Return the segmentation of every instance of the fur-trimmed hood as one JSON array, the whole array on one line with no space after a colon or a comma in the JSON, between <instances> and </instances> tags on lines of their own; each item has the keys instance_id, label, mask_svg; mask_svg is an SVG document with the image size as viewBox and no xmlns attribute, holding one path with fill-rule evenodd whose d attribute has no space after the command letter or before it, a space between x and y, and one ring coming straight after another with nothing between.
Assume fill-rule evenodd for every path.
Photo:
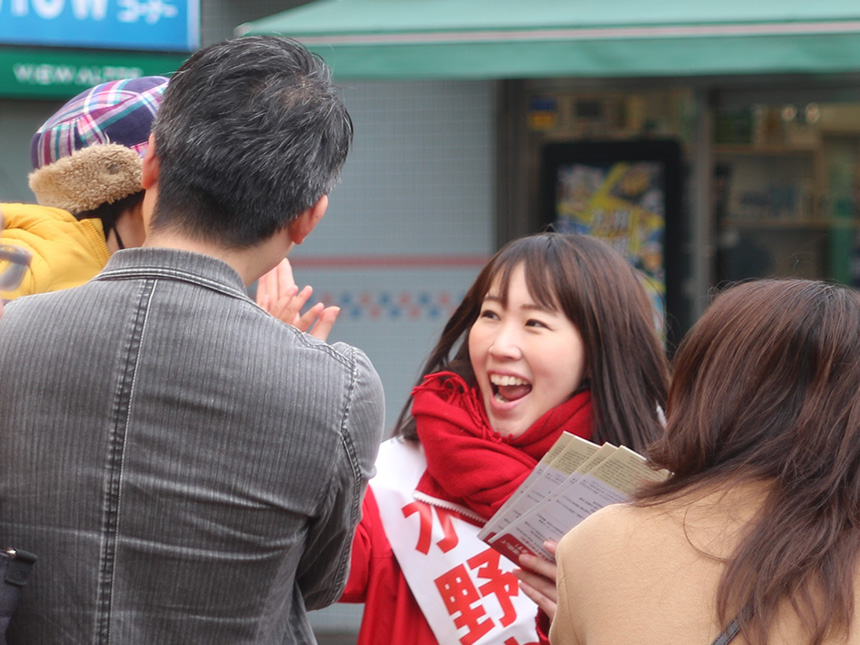
<instances>
[{"instance_id":1,"label":"fur-trimmed hood","mask_svg":"<svg viewBox=\"0 0 860 645\"><path fill-rule=\"evenodd\" d=\"M30 173L29 184L39 204L64 209L74 214L95 209L105 203L111 203L143 190L141 183L142 160L138 153L122 145L116 144L98 144L84 148Z\"/></svg>"}]
</instances>

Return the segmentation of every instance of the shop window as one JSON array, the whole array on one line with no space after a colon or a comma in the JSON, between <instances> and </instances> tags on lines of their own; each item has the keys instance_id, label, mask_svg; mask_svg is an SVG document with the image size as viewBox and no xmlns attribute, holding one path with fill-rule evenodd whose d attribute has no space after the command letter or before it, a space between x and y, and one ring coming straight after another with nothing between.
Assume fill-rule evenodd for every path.
<instances>
[{"instance_id":1,"label":"shop window","mask_svg":"<svg viewBox=\"0 0 860 645\"><path fill-rule=\"evenodd\" d=\"M714 116L712 203L715 227L717 282L729 282L758 277L796 277L832 280L860 287L860 120L860 104L821 103L789 104L756 104L743 109L717 110Z\"/></svg>"}]
</instances>

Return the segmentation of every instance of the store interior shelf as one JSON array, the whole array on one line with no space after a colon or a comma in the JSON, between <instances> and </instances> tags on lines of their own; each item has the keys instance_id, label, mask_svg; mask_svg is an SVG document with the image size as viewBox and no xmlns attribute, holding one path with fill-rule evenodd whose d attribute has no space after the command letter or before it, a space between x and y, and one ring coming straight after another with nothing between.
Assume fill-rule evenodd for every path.
<instances>
[{"instance_id":1,"label":"store interior shelf","mask_svg":"<svg viewBox=\"0 0 860 645\"><path fill-rule=\"evenodd\" d=\"M818 230L839 229L853 229L860 228L860 219L820 218L734 218L730 217L720 220L720 226L724 228L729 227L752 229Z\"/></svg>"},{"instance_id":2,"label":"store interior shelf","mask_svg":"<svg viewBox=\"0 0 860 645\"><path fill-rule=\"evenodd\" d=\"M713 151L716 157L747 156L807 156L819 153L821 149L819 144L811 145L782 145L778 144L756 145L724 144L719 144L714 146Z\"/></svg>"}]
</instances>

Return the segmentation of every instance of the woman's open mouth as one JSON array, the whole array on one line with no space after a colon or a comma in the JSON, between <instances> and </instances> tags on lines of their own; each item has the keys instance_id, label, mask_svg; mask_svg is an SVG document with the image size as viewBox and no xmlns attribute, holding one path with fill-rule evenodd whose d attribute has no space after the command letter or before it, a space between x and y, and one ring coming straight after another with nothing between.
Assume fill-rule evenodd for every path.
<instances>
[{"instance_id":1,"label":"woman's open mouth","mask_svg":"<svg viewBox=\"0 0 860 645\"><path fill-rule=\"evenodd\" d=\"M523 379L515 376L496 374L490 374L489 379L495 400L501 403L509 403L520 399L529 394L532 389L531 384Z\"/></svg>"}]
</instances>

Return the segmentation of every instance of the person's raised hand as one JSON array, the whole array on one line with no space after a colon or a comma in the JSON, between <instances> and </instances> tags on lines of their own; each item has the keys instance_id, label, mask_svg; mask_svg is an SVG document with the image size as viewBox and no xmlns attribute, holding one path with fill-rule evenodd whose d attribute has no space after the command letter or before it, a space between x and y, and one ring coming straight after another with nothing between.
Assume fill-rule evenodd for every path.
<instances>
[{"instance_id":1,"label":"person's raised hand","mask_svg":"<svg viewBox=\"0 0 860 645\"><path fill-rule=\"evenodd\" d=\"M295 282L289 260L285 258L274 268L258 279L256 301L258 305L279 319L321 340L326 340L341 309L335 306L326 307L323 303L317 303L302 314L301 311L313 293L312 287L306 286L300 290Z\"/></svg>"}]
</instances>

